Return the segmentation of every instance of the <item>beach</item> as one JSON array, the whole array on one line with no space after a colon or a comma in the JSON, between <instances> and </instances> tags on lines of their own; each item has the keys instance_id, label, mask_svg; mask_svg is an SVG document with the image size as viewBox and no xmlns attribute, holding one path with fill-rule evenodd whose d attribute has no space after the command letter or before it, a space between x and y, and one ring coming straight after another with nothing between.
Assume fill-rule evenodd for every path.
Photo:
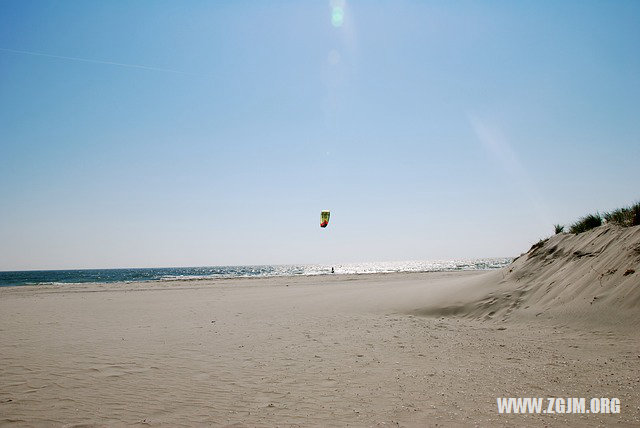
<instances>
[{"instance_id":1,"label":"beach","mask_svg":"<svg viewBox=\"0 0 640 428\"><path fill-rule=\"evenodd\" d=\"M482 314L451 302L451 296L470 296L464 291L494 286L508 272L505 268L498 271L299 276L252 279L9 287L0 288L0 423L24 425L89 425L342 426L529 425L566 424L576 426L640 423L640 335L632 322L594 318L592 323L574 322L553 315L517 314L492 310ZM587 397L620 398L619 414L498 414L497 397Z\"/></svg>"}]
</instances>

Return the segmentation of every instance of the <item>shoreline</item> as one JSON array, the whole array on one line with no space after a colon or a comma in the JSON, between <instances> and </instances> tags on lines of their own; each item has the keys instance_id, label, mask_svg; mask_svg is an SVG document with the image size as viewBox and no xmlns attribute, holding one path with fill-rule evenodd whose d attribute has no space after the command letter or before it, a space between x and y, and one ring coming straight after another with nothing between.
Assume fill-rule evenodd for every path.
<instances>
[{"instance_id":1,"label":"shoreline","mask_svg":"<svg viewBox=\"0 0 640 428\"><path fill-rule=\"evenodd\" d=\"M200 283L204 286L209 286L216 285L223 282L244 281L266 281L280 278L286 280L304 278L309 278L310 282L313 278L339 277L343 280L349 281L359 277L376 276L411 275L450 274L462 273L460 274L473 273L478 274L501 270L494 268L488 269L449 270L427 271L382 272L346 273L335 273L278 275L266 276L245 276L210 278L159 279L131 281L87 282L76 282L5 285L0 286L0 293L5 289L23 288L36 289L56 289L66 287L72 288L83 287L90 287L94 285L98 287L114 286L147 285L159 286L163 285L172 284L180 285L181 284Z\"/></svg>"}]
</instances>

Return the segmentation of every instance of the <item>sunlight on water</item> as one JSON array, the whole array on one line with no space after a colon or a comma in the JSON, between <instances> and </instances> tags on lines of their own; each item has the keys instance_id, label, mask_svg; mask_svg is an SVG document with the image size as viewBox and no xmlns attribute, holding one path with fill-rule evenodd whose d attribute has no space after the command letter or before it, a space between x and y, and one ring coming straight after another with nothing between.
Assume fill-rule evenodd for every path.
<instances>
[{"instance_id":1,"label":"sunlight on water","mask_svg":"<svg viewBox=\"0 0 640 428\"><path fill-rule=\"evenodd\" d=\"M106 269L73 270L31 271L0 272L0 286L51 284L91 283L197 280L232 278L288 276L300 275L306 276L331 274L332 267L336 275L403 272L425 272L498 269L511 263L512 258L486 258L480 259L429 261L411 261L356 263L328 265L274 265L252 266L224 266L168 268Z\"/></svg>"}]
</instances>

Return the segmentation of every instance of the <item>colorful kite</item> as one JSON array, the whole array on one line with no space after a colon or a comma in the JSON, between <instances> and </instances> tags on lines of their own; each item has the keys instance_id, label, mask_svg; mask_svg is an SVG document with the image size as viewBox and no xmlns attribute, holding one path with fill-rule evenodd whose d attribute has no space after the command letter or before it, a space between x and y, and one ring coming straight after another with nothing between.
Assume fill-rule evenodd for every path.
<instances>
[{"instance_id":1,"label":"colorful kite","mask_svg":"<svg viewBox=\"0 0 640 428\"><path fill-rule=\"evenodd\" d=\"M321 221L320 226L323 228L325 228L328 224L330 216L330 211L326 210L323 210L321 213Z\"/></svg>"}]
</instances>

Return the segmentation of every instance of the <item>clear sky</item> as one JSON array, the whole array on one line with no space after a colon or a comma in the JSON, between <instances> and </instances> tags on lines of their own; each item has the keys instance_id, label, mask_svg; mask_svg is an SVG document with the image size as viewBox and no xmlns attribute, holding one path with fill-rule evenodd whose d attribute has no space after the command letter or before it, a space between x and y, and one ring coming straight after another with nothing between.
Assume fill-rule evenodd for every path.
<instances>
[{"instance_id":1,"label":"clear sky","mask_svg":"<svg viewBox=\"0 0 640 428\"><path fill-rule=\"evenodd\" d=\"M4 1L0 2L0 270L378 261L519 255L534 242L553 233L553 223L569 223L590 211L611 209L640 200L640 1L458 1L224 1ZM320 210L333 211L328 229L319 228Z\"/></svg>"}]
</instances>

